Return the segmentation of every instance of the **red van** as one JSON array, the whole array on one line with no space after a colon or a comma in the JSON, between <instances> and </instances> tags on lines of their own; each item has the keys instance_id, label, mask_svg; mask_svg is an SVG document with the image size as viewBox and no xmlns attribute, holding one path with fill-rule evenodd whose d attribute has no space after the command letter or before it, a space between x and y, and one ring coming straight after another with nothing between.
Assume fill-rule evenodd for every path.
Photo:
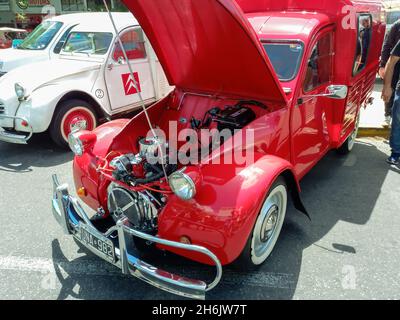
<instances>
[{"instance_id":1,"label":"red van","mask_svg":"<svg viewBox=\"0 0 400 320\"><path fill-rule=\"evenodd\" d=\"M344 155L352 150L357 133L360 108L369 103L385 31L380 1L282 0L133 0L125 2L139 22L150 41L174 90L170 95L133 118L109 122L90 132L81 130L70 135L70 147L75 152L74 173L76 189L81 200L92 208L94 215L85 211L54 175L53 214L67 234L73 235L79 244L130 274L166 291L193 298L203 298L221 279L223 265L234 263L245 269L257 267L267 259L277 242L290 199L299 211L307 214L300 197L300 181L328 151L334 149ZM163 271L142 261L136 250L146 251L152 248L170 251L196 261L216 266L216 279L211 283L190 279Z\"/></svg>"}]
</instances>

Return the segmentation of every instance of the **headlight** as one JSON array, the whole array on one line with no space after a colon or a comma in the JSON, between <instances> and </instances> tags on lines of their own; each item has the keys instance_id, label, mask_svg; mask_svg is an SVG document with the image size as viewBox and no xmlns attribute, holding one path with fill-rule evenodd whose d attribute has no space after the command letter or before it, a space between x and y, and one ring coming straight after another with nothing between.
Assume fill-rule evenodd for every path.
<instances>
[{"instance_id":1,"label":"headlight","mask_svg":"<svg viewBox=\"0 0 400 320\"><path fill-rule=\"evenodd\" d=\"M21 84L17 83L15 85L15 92L19 100L23 100L25 98L26 94L26 90Z\"/></svg>"},{"instance_id":2,"label":"headlight","mask_svg":"<svg viewBox=\"0 0 400 320\"><path fill-rule=\"evenodd\" d=\"M88 130L81 130L79 131L75 131L70 133L68 137L68 141L70 149L73 151L76 156L82 156L84 152L88 152L88 153L92 152L92 150L97 140L97 136L95 133L87 131Z\"/></svg>"},{"instance_id":3,"label":"headlight","mask_svg":"<svg viewBox=\"0 0 400 320\"><path fill-rule=\"evenodd\" d=\"M169 177L169 183L173 192L180 198L184 200L189 200L193 198L194 197L196 193L196 189L195 184L191 178L187 175L182 172L179 171L174 173Z\"/></svg>"},{"instance_id":4,"label":"headlight","mask_svg":"<svg viewBox=\"0 0 400 320\"><path fill-rule=\"evenodd\" d=\"M76 135L76 133L71 133L70 135L69 133L68 141L70 149L74 152L74 154L78 156L82 156L84 151L84 147L82 142L79 136Z\"/></svg>"}]
</instances>

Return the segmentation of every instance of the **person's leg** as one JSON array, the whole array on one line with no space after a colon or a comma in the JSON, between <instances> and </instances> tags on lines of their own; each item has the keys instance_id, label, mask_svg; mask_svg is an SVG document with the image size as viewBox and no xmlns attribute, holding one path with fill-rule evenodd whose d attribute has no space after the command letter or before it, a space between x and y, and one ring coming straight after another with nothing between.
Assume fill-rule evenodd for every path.
<instances>
[{"instance_id":1,"label":"person's leg","mask_svg":"<svg viewBox=\"0 0 400 320\"><path fill-rule=\"evenodd\" d=\"M392 150L392 154L390 158L389 157L388 162L396 164L399 162L400 154L400 90L397 90L396 92L394 101L392 109L392 126L390 140L390 146Z\"/></svg>"}]
</instances>

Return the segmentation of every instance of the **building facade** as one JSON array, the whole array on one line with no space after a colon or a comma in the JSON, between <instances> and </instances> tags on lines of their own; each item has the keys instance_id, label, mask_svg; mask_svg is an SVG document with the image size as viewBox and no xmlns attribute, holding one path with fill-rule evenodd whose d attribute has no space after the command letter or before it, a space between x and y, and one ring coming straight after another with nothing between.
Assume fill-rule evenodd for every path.
<instances>
[{"instance_id":1,"label":"building facade","mask_svg":"<svg viewBox=\"0 0 400 320\"><path fill-rule=\"evenodd\" d=\"M40 23L45 16L50 15L57 15L78 12L92 11L93 12L105 10L103 0L0 0L0 26L6 26L27 28L32 29ZM109 7L114 11L126 11L125 6L118 0L107 0Z\"/></svg>"}]
</instances>

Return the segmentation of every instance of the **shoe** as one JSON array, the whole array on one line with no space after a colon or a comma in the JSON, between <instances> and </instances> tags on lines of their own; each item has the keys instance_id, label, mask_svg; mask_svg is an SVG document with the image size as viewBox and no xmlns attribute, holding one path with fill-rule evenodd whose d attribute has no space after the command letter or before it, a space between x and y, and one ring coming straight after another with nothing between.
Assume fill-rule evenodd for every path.
<instances>
[{"instance_id":1,"label":"shoe","mask_svg":"<svg viewBox=\"0 0 400 320\"><path fill-rule=\"evenodd\" d=\"M386 161L388 164L393 165L398 165L400 162L400 156L393 156L393 155L389 157Z\"/></svg>"}]
</instances>

